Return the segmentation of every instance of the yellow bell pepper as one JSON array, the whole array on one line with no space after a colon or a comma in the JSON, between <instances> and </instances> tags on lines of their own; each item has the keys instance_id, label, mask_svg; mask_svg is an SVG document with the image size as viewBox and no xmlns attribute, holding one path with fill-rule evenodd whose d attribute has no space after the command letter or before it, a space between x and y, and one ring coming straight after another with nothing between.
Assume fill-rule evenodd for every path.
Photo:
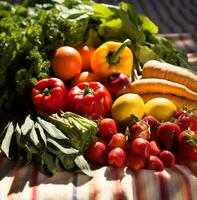
<instances>
[{"instance_id":1,"label":"yellow bell pepper","mask_svg":"<svg viewBox=\"0 0 197 200\"><path fill-rule=\"evenodd\" d=\"M98 76L104 79L113 74L117 74L121 73L127 76L131 76L133 65L133 54L129 47L126 46L130 44L132 42L128 39L123 42L123 43L111 41L106 42L99 46L94 52L91 59L91 68L94 73Z\"/></svg>"}]
</instances>

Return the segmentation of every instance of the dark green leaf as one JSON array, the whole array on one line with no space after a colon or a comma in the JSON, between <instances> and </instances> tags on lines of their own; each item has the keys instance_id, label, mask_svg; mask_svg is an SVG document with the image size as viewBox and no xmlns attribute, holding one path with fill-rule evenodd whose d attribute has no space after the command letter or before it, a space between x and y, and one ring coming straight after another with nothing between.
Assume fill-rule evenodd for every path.
<instances>
[{"instance_id":1,"label":"dark green leaf","mask_svg":"<svg viewBox=\"0 0 197 200\"><path fill-rule=\"evenodd\" d=\"M62 154L64 153L58 155L59 160L60 158L61 163L65 170L71 170L74 166L74 162L76 155L74 154Z\"/></svg>"},{"instance_id":2,"label":"dark green leaf","mask_svg":"<svg viewBox=\"0 0 197 200\"><path fill-rule=\"evenodd\" d=\"M53 172L54 171L56 167L55 166L55 158L50 152L46 152L41 155L42 161L43 163L50 172Z\"/></svg>"},{"instance_id":3,"label":"dark green leaf","mask_svg":"<svg viewBox=\"0 0 197 200\"><path fill-rule=\"evenodd\" d=\"M92 172L88 163L84 157L83 155L78 155L75 159L74 163L75 161L75 163L83 173L91 177L93 176Z\"/></svg>"},{"instance_id":4,"label":"dark green leaf","mask_svg":"<svg viewBox=\"0 0 197 200\"><path fill-rule=\"evenodd\" d=\"M74 147L69 146L71 147L66 147L59 142L54 140L54 139L49 138L48 137L47 142L53 145L54 147L55 148L62 152L62 153L67 154L77 154L79 151L78 150L73 148Z\"/></svg>"}]
</instances>

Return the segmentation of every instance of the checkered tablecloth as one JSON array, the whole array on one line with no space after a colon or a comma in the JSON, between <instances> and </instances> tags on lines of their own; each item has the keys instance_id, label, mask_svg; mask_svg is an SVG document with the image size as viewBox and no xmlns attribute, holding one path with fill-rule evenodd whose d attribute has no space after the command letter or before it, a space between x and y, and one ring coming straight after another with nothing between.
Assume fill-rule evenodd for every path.
<instances>
[{"instance_id":1,"label":"checkered tablecloth","mask_svg":"<svg viewBox=\"0 0 197 200\"><path fill-rule=\"evenodd\" d=\"M1 156L0 159L0 200L197 200L197 163L193 163L187 166L176 165L174 169L165 169L162 173L144 169L137 172L132 171L126 168L122 168L118 169L107 166L93 171L94 177L90 178L84 175L70 172L61 172L55 173L53 177L48 177L42 174L35 168L33 164L25 166L19 162L10 161ZM162 34L174 43L174 44L188 55L189 60L193 65L195 70L197 70L197 0L129 0L133 2L140 13L148 16L159 26L160 34ZM121 1L101 1L97 0L97 2L103 2L112 4L116 4Z\"/></svg>"}]
</instances>

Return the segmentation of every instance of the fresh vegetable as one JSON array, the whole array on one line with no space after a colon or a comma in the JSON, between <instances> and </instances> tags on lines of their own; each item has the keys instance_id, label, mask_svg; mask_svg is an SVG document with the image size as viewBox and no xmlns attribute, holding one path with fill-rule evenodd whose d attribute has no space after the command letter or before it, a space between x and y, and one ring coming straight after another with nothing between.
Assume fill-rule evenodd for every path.
<instances>
[{"instance_id":1,"label":"fresh vegetable","mask_svg":"<svg viewBox=\"0 0 197 200\"><path fill-rule=\"evenodd\" d=\"M197 76L195 73L195 72L179 67L181 66L176 66L168 63L156 61L157 60L151 60L144 64L142 73L142 77L145 78L158 78L167 80L178 83L184 85L191 90L192 90L195 92L197 92Z\"/></svg>"},{"instance_id":2,"label":"fresh vegetable","mask_svg":"<svg viewBox=\"0 0 197 200\"><path fill-rule=\"evenodd\" d=\"M145 103L152 99L157 98L159 97L168 99L174 103L176 105L177 109L178 110L183 108L183 106L185 106L189 109L197 108L197 101L192 101L188 99L178 96L171 94L154 93L149 93L151 94L142 94L140 95L141 97ZM197 114L197 111L196 110L192 111Z\"/></svg>"},{"instance_id":3,"label":"fresh vegetable","mask_svg":"<svg viewBox=\"0 0 197 200\"><path fill-rule=\"evenodd\" d=\"M112 96L112 97L116 98L122 94L127 93L127 92L130 88L130 82L131 82L128 76L127 76L123 74L114 74L110 75L107 79L105 83L106 88L107 88Z\"/></svg>"},{"instance_id":4,"label":"fresh vegetable","mask_svg":"<svg viewBox=\"0 0 197 200\"><path fill-rule=\"evenodd\" d=\"M131 119L132 115L134 115L140 119L144 116L145 110L145 106L143 101L139 95L137 94L132 93L128 93L118 97L113 103L112 105L111 112L112 118L122 125L128 124L130 119Z\"/></svg>"},{"instance_id":5,"label":"fresh vegetable","mask_svg":"<svg viewBox=\"0 0 197 200\"><path fill-rule=\"evenodd\" d=\"M20 4L13 4L6 2L0 2L0 11L1 15L0 26L0 45L1 49L0 58L0 110L9 111L25 109L29 109L31 91L37 81L41 79L51 77L51 57L56 49L62 46L70 46L76 48L83 44L97 48L98 46L107 41L114 41L121 42L128 38L132 41L131 48L136 61L133 68L139 75L141 72L140 67L148 60L156 58L177 65L187 67L191 67L188 62L186 55L179 50L169 41L163 37L158 36L158 28L148 17L140 15L131 3L122 2L117 5L100 4L90 0L84 1L79 0L55 1L46 0L41 2L25 0Z\"/></svg>"},{"instance_id":6,"label":"fresh vegetable","mask_svg":"<svg viewBox=\"0 0 197 200\"><path fill-rule=\"evenodd\" d=\"M109 116L112 104L112 98L110 94L106 88L101 83L97 82L83 82L71 88L69 92L67 97L68 105L69 110L78 114L82 115L87 116L94 120L102 117L104 118L108 116Z\"/></svg>"},{"instance_id":7,"label":"fresh vegetable","mask_svg":"<svg viewBox=\"0 0 197 200\"><path fill-rule=\"evenodd\" d=\"M41 172L51 177L56 171L61 171L78 169L82 172L89 176L92 176L92 174L88 163L85 159L82 149L94 141L97 130L97 125L93 122L80 116L76 116L75 114L69 113L62 114L64 121L63 123L67 125L62 128L63 132L53 123L56 119L50 115L43 113L36 113L30 110L29 112L25 113L12 113L11 120L7 121L1 131L0 150L8 159L21 160L25 163L34 163ZM74 124L79 125L80 122L81 126L74 126ZM77 145L78 149L73 147Z\"/></svg>"},{"instance_id":8,"label":"fresh vegetable","mask_svg":"<svg viewBox=\"0 0 197 200\"><path fill-rule=\"evenodd\" d=\"M114 119L110 118L103 118L98 121L98 125L99 131L98 129L97 135L100 139L109 140L110 140L113 135L119 132L119 128L118 124Z\"/></svg>"},{"instance_id":9,"label":"fresh vegetable","mask_svg":"<svg viewBox=\"0 0 197 200\"><path fill-rule=\"evenodd\" d=\"M66 108L66 100L68 92L66 85L60 79L56 78L49 78L47 79L43 79L37 82L35 86L32 91L32 101L36 108L43 112L50 114L60 112L60 110L64 111Z\"/></svg>"},{"instance_id":10,"label":"fresh vegetable","mask_svg":"<svg viewBox=\"0 0 197 200\"><path fill-rule=\"evenodd\" d=\"M98 75L97 77L94 73L86 71L85 71L81 72L81 73L77 75L71 80L70 87L72 87L79 84L79 83L86 82L91 82L95 81L99 82L99 80Z\"/></svg>"},{"instance_id":11,"label":"fresh vegetable","mask_svg":"<svg viewBox=\"0 0 197 200\"><path fill-rule=\"evenodd\" d=\"M192 101L197 101L197 93L178 83L162 79L152 78L148 78L150 79L142 79L132 82L130 92L136 93L141 95L144 94L154 93L169 94L175 95L181 97L188 99Z\"/></svg>"},{"instance_id":12,"label":"fresh vegetable","mask_svg":"<svg viewBox=\"0 0 197 200\"><path fill-rule=\"evenodd\" d=\"M122 148L118 147L117 147L113 149L108 153L108 162L111 166L118 167L123 167L125 163L126 158L126 154L124 150Z\"/></svg>"},{"instance_id":13,"label":"fresh vegetable","mask_svg":"<svg viewBox=\"0 0 197 200\"><path fill-rule=\"evenodd\" d=\"M174 115L177 110L177 109L174 103L171 101L165 98L157 97L159 98L154 98L145 103L145 115L150 115L154 117L159 121L166 121L170 119Z\"/></svg>"},{"instance_id":14,"label":"fresh vegetable","mask_svg":"<svg viewBox=\"0 0 197 200\"><path fill-rule=\"evenodd\" d=\"M87 160L91 163L95 165L100 165L102 166L107 164L107 158L108 152L106 144L100 141L96 141L92 146L85 151L85 153Z\"/></svg>"},{"instance_id":15,"label":"fresh vegetable","mask_svg":"<svg viewBox=\"0 0 197 200\"><path fill-rule=\"evenodd\" d=\"M74 76L78 75L81 71L82 65L82 61L81 57L79 53L75 48L68 46L62 46L64 47L60 47L56 50L54 55L52 59L52 71L54 72L55 76L65 81L72 79Z\"/></svg>"},{"instance_id":16,"label":"fresh vegetable","mask_svg":"<svg viewBox=\"0 0 197 200\"><path fill-rule=\"evenodd\" d=\"M195 131L197 131L197 118L192 111L193 110L188 110L187 108L183 107L182 112L182 114L180 114L176 122L179 126L182 132L183 131L189 129Z\"/></svg>"},{"instance_id":17,"label":"fresh vegetable","mask_svg":"<svg viewBox=\"0 0 197 200\"><path fill-rule=\"evenodd\" d=\"M166 150L172 150L174 148L177 141L179 135L181 131L178 125L172 122L166 121L168 122L164 122L159 126L158 131L158 139L163 149L164 148Z\"/></svg>"},{"instance_id":18,"label":"fresh vegetable","mask_svg":"<svg viewBox=\"0 0 197 200\"><path fill-rule=\"evenodd\" d=\"M131 76L133 65L133 54L131 50L127 47L131 42L130 40L126 40L122 43L118 42L109 41L103 44L96 49L92 55L91 62L91 67L93 72L100 77L104 79L105 79L111 75L121 73L129 77Z\"/></svg>"},{"instance_id":19,"label":"fresh vegetable","mask_svg":"<svg viewBox=\"0 0 197 200\"><path fill-rule=\"evenodd\" d=\"M57 2L47 1L37 4L35 2L29 3L13 4L6 2L0 2L0 11L1 15L0 26L0 44L1 48L0 59L0 110L10 111L23 109L27 110L31 104L31 100L29 97L36 82L44 78L52 77L51 70L51 55L53 54L54 50L61 46L67 45L68 46L78 46L84 41L85 33L88 25L90 13L94 10L92 6L75 4L74 2L69 1L71 7L67 7L69 3L61 4ZM42 3L47 2L47 5Z\"/></svg>"},{"instance_id":20,"label":"fresh vegetable","mask_svg":"<svg viewBox=\"0 0 197 200\"><path fill-rule=\"evenodd\" d=\"M80 54L82 61L82 69L80 70L85 71L91 71L91 68L90 63L92 55L95 50L95 48L91 46L85 45L87 44L83 44L76 48L77 50Z\"/></svg>"},{"instance_id":21,"label":"fresh vegetable","mask_svg":"<svg viewBox=\"0 0 197 200\"><path fill-rule=\"evenodd\" d=\"M176 149L176 154L177 162L180 164L186 164L193 161L196 162L197 162L197 133L191 130L183 130L179 135L177 144Z\"/></svg>"},{"instance_id":22,"label":"fresh vegetable","mask_svg":"<svg viewBox=\"0 0 197 200\"><path fill-rule=\"evenodd\" d=\"M149 141L145 140L147 139L141 138L137 138L133 140L131 144L131 151L137 155L143 158L148 158L150 155L151 149Z\"/></svg>"},{"instance_id":23,"label":"fresh vegetable","mask_svg":"<svg viewBox=\"0 0 197 200\"><path fill-rule=\"evenodd\" d=\"M60 115L56 114L50 115L50 116L46 118L51 122L69 138L69 141L72 146L77 149L82 150L86 149L87 148L94 142L98 128L97 123L87 118L71 112L66 111L68 112L62 112Z\"/></svg>"},{"instance_id":24,"label":"fresh vegetable","mask_svg":"<svg viewBox=\"0 0 197 200\"><path fill-rule=\"evenodd\" d=\"M94 21L99 25L93 30L97 30L97 35L92 29L90 30L91 34L89 36L88 41L93 41L94 43L98 43L98 35L105 39L103 41L112 41L114 40L123 41L127 38L131 39L132 43L132 50L137 60L135 71L138 71L138 65L143 65L149 60L156 59L160 61L165 60L166 62L181 66L188 68L192 68L190 64L188 64L187 57L186 55L176 48L174 44L173 44L163 37L158 35L159 28L147 16L143 16L138 13L135 8L133 4L128 3L124 2L120 2L117 6L113 5L101 4L92 4L95 9L93 16Z\"/></svg>"}]
</instances>

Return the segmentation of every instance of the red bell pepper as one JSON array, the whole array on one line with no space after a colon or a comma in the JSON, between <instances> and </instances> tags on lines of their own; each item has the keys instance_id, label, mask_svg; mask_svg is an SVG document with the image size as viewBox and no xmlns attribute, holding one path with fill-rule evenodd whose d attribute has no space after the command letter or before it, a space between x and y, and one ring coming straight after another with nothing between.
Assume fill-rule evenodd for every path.
<instances>
[{"instance_id":1,"label":"red bell pepper","mask_svg":"<svg viewBox=\"0 0 197 200\"><path fill-rule=\"evenodd\" d=\"M50 114L59 112L61 110L65 110L66 104L66 99L68 92L68 90L66 86L63 82L63 81L57 78L50 78L46 79L43 79L37 82L35 86L32 91L32 101L36 108L43 112Z\"/></svg>"},{"instance_id":2,"label":"red bell pepper","mask_svg":"<svg viewBox=\"0 0 197 200\"><path fill-rule=\"evenodd\" d=\"M107 117L110 113L111 108L112 104L112 98L109 92L105 87L105 86L98 82L83 82L71 88L69 92L67 97L69 110L78 114L82 115L87 116L94 120L99 118L102 117Z\"/></svg>"}]
</instances>

